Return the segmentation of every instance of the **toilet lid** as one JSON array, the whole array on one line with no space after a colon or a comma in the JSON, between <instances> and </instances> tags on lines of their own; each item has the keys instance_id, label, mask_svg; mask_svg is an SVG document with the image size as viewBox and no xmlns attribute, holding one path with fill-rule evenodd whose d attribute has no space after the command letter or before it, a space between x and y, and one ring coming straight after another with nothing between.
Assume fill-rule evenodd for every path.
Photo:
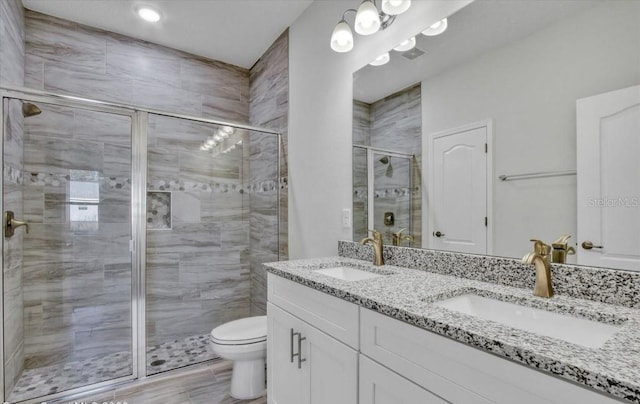
<instances>
[{"instance_id":1,"label":"toilet lid","mask_svg":"<svg viewBox=\"0 0 640 404\"><path fill-rule=\"evenodd\" d=\"M211 339L215 342L223 344L248 344L256 342L260 342L266 340L267 330L267 316L256 316L237 320L226 323L214 328L211 332Z\"/></svg>"}]
</instances>

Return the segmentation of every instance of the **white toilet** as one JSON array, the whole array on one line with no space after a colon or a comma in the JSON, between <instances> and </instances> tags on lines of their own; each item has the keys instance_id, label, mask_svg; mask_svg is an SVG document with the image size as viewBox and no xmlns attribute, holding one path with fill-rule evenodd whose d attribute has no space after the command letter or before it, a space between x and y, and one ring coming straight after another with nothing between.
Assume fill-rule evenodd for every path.
<instances>
[{"instance_id":1,"label":"white toilet","mask_svg":"<svg viewBox=\"0 0 640 404\"><path fill-rule=\"evenodd\" d=\"M210 341L213 352L222 358L234 361L233 368L230 393L233 398L240 399L252 399L262 396L265 392L265 364L266 352L267 316L256 316L232 321L221 325L211 330Z\"/></svg>"}]
</instances>

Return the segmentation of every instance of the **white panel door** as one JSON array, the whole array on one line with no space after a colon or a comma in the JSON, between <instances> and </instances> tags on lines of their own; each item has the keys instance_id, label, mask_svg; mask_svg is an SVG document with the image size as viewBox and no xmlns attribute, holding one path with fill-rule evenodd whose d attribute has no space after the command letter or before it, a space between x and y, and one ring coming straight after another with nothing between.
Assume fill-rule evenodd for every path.
<instances>
[{"instance_id":1,"label":"white panel door","mask_svg":"<svg viewBox=\"0 0 640 404\"><path fill-rule=\"evenodd\" d=\"M487 157L485 146L487 139L487 127L477 127L477 128L450 133L433 139L432 154L433 158L430 194L432 212L430 224L431 240L431 248L458 252L487 254L487 231L485 219L487 215Z\"/></svg>"},{"instance_id":2,"label":"white panel door","mask_svg":"<svg viewBox=\"0 0 640 404\"><path fill-rule=\"evenodd\" d=\"M633 270L640 270L640 85L628 88L577 100L577 187L578 241L578 264ZM582 245L586 242L593 244L592 248Z\"/></svg>"}]
</instances>

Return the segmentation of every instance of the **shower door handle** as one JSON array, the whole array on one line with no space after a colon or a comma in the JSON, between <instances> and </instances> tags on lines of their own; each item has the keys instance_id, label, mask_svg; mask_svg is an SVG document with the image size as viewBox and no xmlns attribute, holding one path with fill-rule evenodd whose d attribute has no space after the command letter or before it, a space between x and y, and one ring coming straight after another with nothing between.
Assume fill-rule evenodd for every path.
<instances>
[{"instance_id":1,"label":"shower door handle","mask_svg":"<svg viewBox=\"0 0 640 404\"><path fill-rule=\"evenodd\" d=\"M22 226L25 226L25 230L28 235L29 231L29 225L27 222L18 220L15 219L14 211L4 211L4 233L6 238L12 237L15 233L15 229Z\"/></svg>"}]
</instances>

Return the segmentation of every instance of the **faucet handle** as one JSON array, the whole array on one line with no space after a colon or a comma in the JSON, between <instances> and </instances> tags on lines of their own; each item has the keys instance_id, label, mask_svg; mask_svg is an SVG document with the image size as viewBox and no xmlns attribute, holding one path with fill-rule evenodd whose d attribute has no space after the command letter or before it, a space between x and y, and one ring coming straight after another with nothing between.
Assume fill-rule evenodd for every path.
<instances>
[{"instance_id":1,"label":"faucet handle","mask_svg":"<svg viewBox=\"0 0 640 404\"><path fill-rule=\"evenodd\" d=\"M378 231L374 229L369 229L368 232L371 232L373 235L374 239L382 238L382 234Z\"/></svg>"},{"instance_id":2,"label":"faucet handle","mask_svg":"<svg viewBox=\"0 0 640 404\"><path fill-rule=\"evenodd\" d=\"M551 247L540 240L534 239L529 240L534 243L534 252L537 254L545 256L549 255L551 251Z\"/></svg>"},{"instance_id":3,"label":"faucet handle","mask_svg":"<svg viewBox=\"0 0 640 404\"><path fill-rule=\"evenodd\" d=\"M563 235L552 243L553 248L556 249L568 249L568 239L571 238L571 234L566 234L564 235Z\"/></svg>"}]
</instances>

